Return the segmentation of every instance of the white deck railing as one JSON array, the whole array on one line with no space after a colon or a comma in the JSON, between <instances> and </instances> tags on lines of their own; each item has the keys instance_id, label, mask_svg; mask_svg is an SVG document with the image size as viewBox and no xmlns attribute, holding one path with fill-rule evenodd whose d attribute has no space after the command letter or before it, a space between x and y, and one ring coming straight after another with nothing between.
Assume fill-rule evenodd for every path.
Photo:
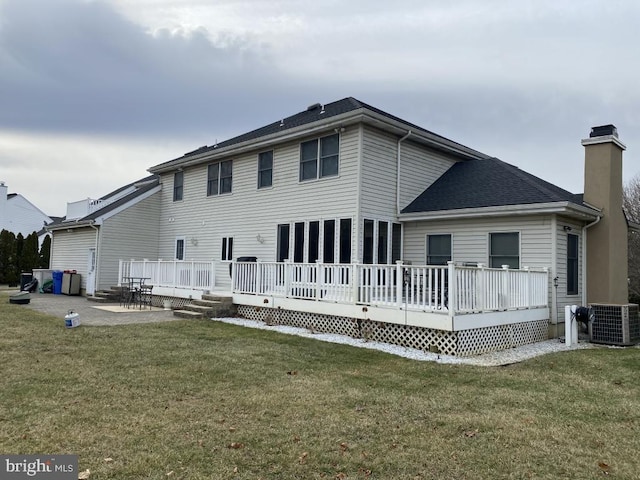
<instances>
[{"instance_id":1,"label":"white deck railing","mask_svg":"<svg viewBox=\"0 0 640 480\"><path fill-rule=\"evenodd\" d=\"M119 264L118 285L126 283L126 277L138 277L149 278L144 283L159 287L213 291L215 284L215 262L207 261L194 261L132 260L128 261L120 260Z\"/></svg>"},{"instance_id":2,"label":"white deck railing","mask_svg":"<svg viewBox=\"0 0 640 480\"><path fill-rule=\"evenodd\" d=\"M457 313L496 311L545 307L548 300L548 274L546 270L493 268L460 266L450 263L446 266L413 266L409 265L319 264L264 262L233 262L232 293L251 294L339 303L383 306L416 310Z\"/></svg>"}]
</instances>

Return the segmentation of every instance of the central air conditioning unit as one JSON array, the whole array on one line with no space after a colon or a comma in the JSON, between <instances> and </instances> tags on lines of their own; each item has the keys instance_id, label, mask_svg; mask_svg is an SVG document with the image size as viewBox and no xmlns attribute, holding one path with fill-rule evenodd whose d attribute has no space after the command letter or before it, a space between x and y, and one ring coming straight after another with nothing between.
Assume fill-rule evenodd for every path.
<instances>
[{"instance_id":1,"label":"central air conditioning unit","mask_svg":"<svg viewBox=\"0 0 640 480\"><path fill-rule=\"evenodd\" d=\"M589 325L589 331L591 342L611 345L626 346L632 345L640 343L640 317L639 306L635 304L614 305L608 304L591 304L593 318Z\"/></svg>"}]
</instances>

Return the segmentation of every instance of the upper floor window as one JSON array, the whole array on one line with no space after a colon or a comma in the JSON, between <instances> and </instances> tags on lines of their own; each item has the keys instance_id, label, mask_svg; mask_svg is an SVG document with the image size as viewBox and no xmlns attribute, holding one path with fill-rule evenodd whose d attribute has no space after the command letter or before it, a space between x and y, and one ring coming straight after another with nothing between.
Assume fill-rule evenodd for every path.
<instances>
[{"instance_id":1,"label":"upper floor window","mask_svg":"<svg viewBox=\"0 0 640 480\"><path fill-rule=\"evenodd\" d=\"M183 184L184 178L183 171L178 171L174 173L173 196L173 201L181 201L183 198Z\"/></svg>"},{"instance_id":2,"label":"upper floor window","mask_svg":"<svg viewBox=\"0 0 640 480\"><path fill-rule=\"evenodd\" d=\"M258 188L263 188L272 186L273 164L273 151L267 151L259 154L258 161Z\"/></svg>"},{"instance_id":3,"label":"upper floor window","mask_svg":"<svg viewBox=\"0 0 640 480\"><path fill-rule=\"evenodd\" d=\"M509 232L507 233L490 233L489 264L490 268L500 268L504 265L506 265L510 268L519 269L519 232Z\"/></svg>"},{"instance_id":4,"label":"upper floor window","mask_svg":"<svg viewBox=\"0 0 640 480\"><path fill-rule=\"evenodd\" d=\"M227 193L231 193L232 189L232 160L228 160L209 165L207 175L207 196L212 196Z\"/></svg>"},{"instance_id":5,"label":"upper floor window","mask_svg":"<svg viewBox=\"0 0 640 480\"><path fill-rule=\"evenodd\" d=\"M329 136L301 143L300 154L300 181L338 175L339 159L339 134L335 134Z\"/></svg>"},{"instance_id":6,"label":"upper floor window","mask_svg":"<svg viewBox=\"0 0 640 480\"><path fill-rule=\"evenodd\" d=\"M436 234L432 235L427 235L427 265L447 265L447 262L451 261L452 257L452 238L450 234Z\"/></svg>"}]
</instances>

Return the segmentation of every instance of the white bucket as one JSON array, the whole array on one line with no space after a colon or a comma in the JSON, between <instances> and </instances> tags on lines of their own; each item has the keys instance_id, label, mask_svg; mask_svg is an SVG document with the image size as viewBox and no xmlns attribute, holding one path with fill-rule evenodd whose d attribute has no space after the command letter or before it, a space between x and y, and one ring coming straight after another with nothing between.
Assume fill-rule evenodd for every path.
<instances>
[{"instance_id":1,"label":"white bucket","mask_svg":"<svg viewBox=\"0 0 640 480\"><path fill-rule=\"evenodd\" d=\"M79 314L71 311L64 317L65 319L65 327L68 328L74 328L80 325Z\"/></svg>"}]
</instances>

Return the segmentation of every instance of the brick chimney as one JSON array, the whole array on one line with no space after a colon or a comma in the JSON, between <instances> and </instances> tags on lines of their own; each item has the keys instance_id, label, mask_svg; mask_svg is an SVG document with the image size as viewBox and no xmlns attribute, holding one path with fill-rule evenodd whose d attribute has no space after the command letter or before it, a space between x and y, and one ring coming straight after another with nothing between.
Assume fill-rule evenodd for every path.
<instances>
[{"instance_id":1,"label":"brick chimney","mask_svg":"<svg viewBox=\"0 0 640 480\"><path fill-rule=\"evenodd\" d=\"M587 229L587 303L628 304L628 245L627 241L628 229L622 206L623 191L622 172L622 153L627 147L618 139L617 128L613 125L605 125L592 128L589 138L581 141L585 151L584 201L588 204L602 210L602 218L598 223Z\"/></svg>"}]
</instances>

